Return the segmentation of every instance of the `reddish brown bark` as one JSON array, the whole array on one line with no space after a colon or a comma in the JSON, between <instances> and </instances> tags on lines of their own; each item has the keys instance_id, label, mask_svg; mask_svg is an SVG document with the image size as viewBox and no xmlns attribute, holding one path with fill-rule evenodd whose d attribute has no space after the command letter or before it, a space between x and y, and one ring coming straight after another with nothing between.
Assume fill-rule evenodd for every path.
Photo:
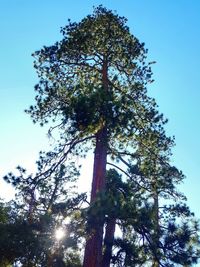
<instances>
[{"instance_id":1,"label":"reddish brown bark","mask_svg":"<svg viewBox=\"0 0 200 267\"><path fill-rule=\"evenodd\" d=\"M158 191L156 185L153 187L154 193L154 197L153 195L154 201L154 229L153 244L155 248L154 255L154 257L152 267L159 267L160 265L159 252L160 234L159 216L159 204Z\"/></svg>"},{"instance_id":2,"label":"reddish brown bark","mask_svg":"<svg viewBox=\"0 0 200 267\"><path fill-rule=\"evenodd\" d=\"M94 155L93 178L92 182L91 197L91 203L96 199L97 193L105 188L106 169L107 153L107 129L105 116L105 110L102 110L102 114L104 113L102 117L102 128L97 132L96 137L96 143ZM102 259L103 234L103 223L100 219L98 224L96 222L91 231L91 236L86 242L85 252L84 256L83 267L101 267ZM106 60L104 60L102 68L102 83L105 93L107 93L108 89L107 66ZM96 221L98 222L98 217Z\"/></svg>"},{"instance_id":3,"label":"reddish brown bark","mask_svg":"<svg viewBox=\"0 0 200 267\"><path fill-rule=\"evenodd\" d=\"M105 248L102 263L102 267L108 267L110 266L110 262L112 254L112 249L114 240L114 236L116 224L116 220L117 219L113 218L109 220L106 226L106 229L104 241L104 246Z\"/></svg>"},{"instance_id":4,"label":"reddish brown bark","mask_svg":"<svg viewBox=\"0 0 200 267\"><path fill-rule=\"evenodd\" d=\"M107 150L107 131L105 127L97 133L96 138L96 146L94 156L93 178L91 196L91 202L93 202L96 198L97 193L105 187L106 166ZM96 225L95 224L92 230L92 236L88 239L86 243L83 267L101 267L102 253L103 231L103 226L102 222L98 222L100 223Z\"/></svg>"},{"instance_id":5,"label":"reddish brown bark","mask_svg":"<svg viewBox=\"0 0 200 267\"><path fill-rule=\"evenodd\" d=\"M106 165L107 155L107 131L105 127L103 129L99 131L96 135L96 146L94 156L93 176L92 186L91 197L91 202L93 202L96 198L97 193L104 188L105 188Z\"/></svg>"}]
</instances>

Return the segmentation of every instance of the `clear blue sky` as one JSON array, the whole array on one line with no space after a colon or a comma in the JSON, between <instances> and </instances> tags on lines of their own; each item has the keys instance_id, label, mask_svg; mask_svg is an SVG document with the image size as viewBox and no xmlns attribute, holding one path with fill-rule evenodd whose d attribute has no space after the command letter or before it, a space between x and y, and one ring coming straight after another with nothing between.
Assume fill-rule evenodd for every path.
<instances>
[{"instance_id":1,"label":"clear blue sky","mask_svg":"<svg viewBox=\"0 0 200 267\"><path fill-rule=\"evenodd\" d=\"M176 145L172 162L185 173L187 177L184 184L181 188L188 198L188 204L200 219L200 121L200 85L199 81L200 69L200 0L186 0L122 0L95 1L89 0L35 0L31 1L23 0L0 0L0 34L1 38L0 45L0 120L1 124L0 137L0 175L4 175L9 171L14 169L16 165L21 164L33 168L39 150L44 149L48 143L46 135L46 130L32 124L31 119L22 111L34 102L34 85L37 81L37 77L33 67L31 53L45 45L50 45L61 38L60 27L65 25L68 18L78 21L86 15L92 12L92 7L101 4L118 12L118 14L128 18L128 24L133 34L146 44L149 51L149 60L157 61L153 68L155 83L149 87L149 94L155 97L159 105L159 109L169 120L167 127L168 134L176 136ZM0 180L0 191L2 196L9 195L8 187Z\"/></svg>"}]
</instances>

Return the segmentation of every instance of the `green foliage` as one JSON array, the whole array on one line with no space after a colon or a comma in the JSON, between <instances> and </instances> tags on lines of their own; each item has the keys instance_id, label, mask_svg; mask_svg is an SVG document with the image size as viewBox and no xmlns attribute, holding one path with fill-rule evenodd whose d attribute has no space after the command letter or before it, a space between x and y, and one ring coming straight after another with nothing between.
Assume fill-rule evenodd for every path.
<instances>
[{"instance_id":1,"label":"green foliage","mask_svg":"<svg viewBox=\"0 0 200 267\"><path fill-rule=\"evenodd\" d=\"M84 194L79 195L74 192L74 184L79 173L73 162L69 162L68 168L64 165L60 165L55 169L53 173L46 175L47 166L50 164L48 155L45 160L44 156L37 162L39 173L34 177L30 175L26 175L26 171L20 167L17 168L21 175L17 176L11 173L4 178L14 185L17 191L16 199L9 208L9 213L4 216L7 220L4 219L0 225L0 256L0 260L3 262L7 261L11 263L19 262L25 266L48 266L50 261L57 262L58 266L72 266L74 260L74 266L81 266L78 255L80 238L81 236L75 226L79 219L75 214L81 209L79 207L85 198ZM63 230L67 234L64 239L57 241L55 237L55 230L61 226Z\"/></svg>"},{"instance_id":2,"label":"green foliage","mask_svg":"<svg viewBox=\"0 0 200 267\"><path fill-rule=\"evenodd\" d=\"M40 120L41 124L47 123L50 117L55 121L60 120L59 129L65 131L65 137L68 136L86 135L96 133L103 125L107 125L109 136L113 143L123 137L123 142L128 142L134 133L145 125L151 127L152 120L156 122L159 126L163 120L162 116L155 111L156 106L155 101L147 96L145 86L148 81L151 81L151 64L145 64L146 52L144 44L139 42L137 38L132 35L126 25L126 19L117 15L106 9L100 6L94 10L93 14L88 16L79 23L73 23L70 21L66 27L62 28L63 40L49 47L44 46L41 50L34 53L35 61L34 65L37 71L40 80L35 89L37 93L36 98L36 105L27 111L31 116L35 122ZM103 76L105 71L107 77Z\"/></svg>"}]
</instances>

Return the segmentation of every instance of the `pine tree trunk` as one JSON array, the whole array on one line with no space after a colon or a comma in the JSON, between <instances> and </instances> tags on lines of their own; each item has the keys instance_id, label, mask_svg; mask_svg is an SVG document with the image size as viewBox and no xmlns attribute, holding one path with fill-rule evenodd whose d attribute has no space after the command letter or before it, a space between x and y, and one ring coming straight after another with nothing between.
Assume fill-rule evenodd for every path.
<instances>
[{"instance_id":1,"label":"pine tree trunk","mask_svg":"<svg viewBox=\"0 0 200 267\"><path fill-rule=\"evenodd\" d=\"M114 240L114 236L116 224L116 219L114 218L112 219L110 219L107 224L106 229L104 241L104 246L105 248L102 263L102 267L108 267L110 266L110 262L112 254L112 249Z\"/></svg>"},{"instance_id":2,"label":"pine tree trunk","mask_svg":"<svg viewBox=\"0 0 200 267\"><path fill-rule=\"evenodd\" d=\"M106 165L107 153L107 130L105 127L97 133L96 138L96 145L94 157L93 178L91 196L91 204L96 198L96 196L98 192L105 188ZM83 267L101 267L102 253L103 231L103 224L100 220L99 224L95 225L93 229L91 229L93 232L92 236L88 239L86 243Z\"/></svg>"},{"instance_id":3,"label":"pine tree trunk","mask_svg":"<svg viewBox=\"0 0 200 267\"><path fill-rule=\"evenodd\" d=\"M157 189L155 186L154 191L154 236L153 240L154 252L154 258L153 262L152 267L158 267L160 266L159 259L159 245L160 235L159 216L159 201L158 196Z\"/></svg>"},{"instance_id":4,"label":"pine tree trunk","mask_svg":"<svg viewBox=\"0 0 200 267\"><path fill-rule=\"evenodd\" d=\"M107 151L107 128L105 120L105 110L106 102L102 107L102 116L104 117L102 127L96 134L96 145L94 155L93 178L92 182L91 199L91 203L96 200L97 193L105 188L106 171ZM101 267L102 259L103 234L103 227L104 227L103 223L100 219L99 222L91 230L92 234L90 238L86 242L85 252L84 256L83 267ZM108 87L107 66L107 62L104 58L102 69L102 83L105 94L108 92Z\"/></svg>"}]
</instances>

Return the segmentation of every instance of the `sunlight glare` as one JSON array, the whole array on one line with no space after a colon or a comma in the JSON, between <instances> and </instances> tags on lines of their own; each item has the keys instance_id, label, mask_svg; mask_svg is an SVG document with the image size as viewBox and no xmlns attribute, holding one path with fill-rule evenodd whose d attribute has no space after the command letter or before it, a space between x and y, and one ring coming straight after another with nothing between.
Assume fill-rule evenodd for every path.
<instances>
[{"instance_id":1,"label":"sunlight glare","mask_svg":"<svg viewBox=\"0 0 200 267\"><path fill-rule=\"evenodd\" d=\"M63 228L60 228L56 229L55 233L55 237L57 240L61 240L65 235L65 230L64 232Z\"/></svg>"}]
</instances>

